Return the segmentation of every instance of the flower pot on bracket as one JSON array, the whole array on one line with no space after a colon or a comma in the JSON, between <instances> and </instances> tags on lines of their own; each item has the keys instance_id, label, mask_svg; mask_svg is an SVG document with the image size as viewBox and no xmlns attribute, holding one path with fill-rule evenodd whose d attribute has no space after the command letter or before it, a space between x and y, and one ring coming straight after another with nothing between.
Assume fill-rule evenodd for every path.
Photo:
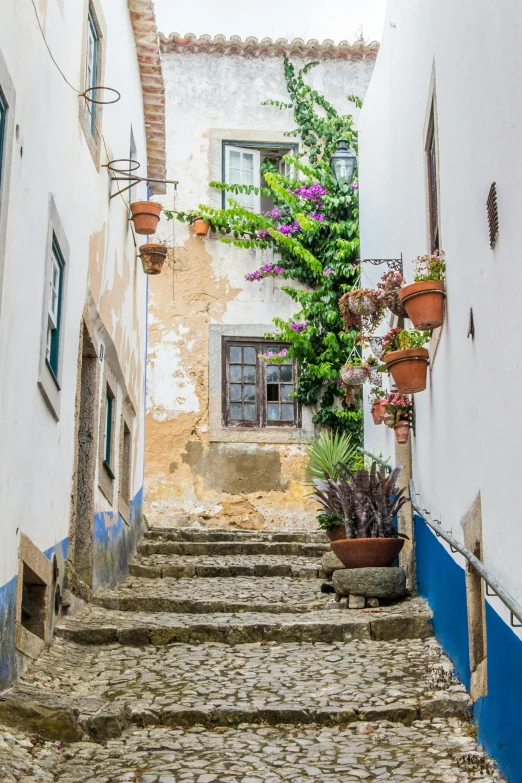
<instances>
[{"instance_id":1,"label":"flower pot on bracket","mask_svg":"<svg viewBox=\"0 0 522 783\"><path fill-rule=\"evenodd\" d=\"M397 387L398 391L402 394L410 394L422 391L426 388L427 378L427 369L429 361L429 351L425 348L421 347L419 348L410 348L391 352L385 355L384 360L389 371Z\"/></svg>"},{"instance_id":2,"label":"flower pot on bracket","mask_svg":"<svg viewBox=\"0 0 522 783\"><path fill-rule=\"evenodd\" d=\"M148 243L141 246L139 252L140 257L142 261L143 270L145 274L154 275L161 273L164 262L168 252L168 248L163 245L159 244Z\"/></svg>"},{"instance_id":3,"label":"flower pot on bracket","mask_svg":"<svg viewBox=\"0 0 522 783\"><path fill-rule=\"evenodd\" d=\"M374 424L379 425L383 423L387 414L386 408L382 401L373 403L371 408L371 412Z\"/></svg>"},{"instance_id":4,"label":"flower pot on bracket","mask_svg":"<svg viewBox=\"0 0 522 783\"><path fill-rule=\"evenodd\" d=\"M445 285L444 281L428 280L414 283L406 286L400 290L399 297L407 312L408 317L416 329L424 331L430 331L442 325L444 318Z\"/></svg>"},{"instance_id":5,"label":"flower pot on bracket","mask_svg":"<svg viewBox=\"0 0 522 783\"><path fill-rule=\"evenodd\" d=\"M150 201L131 202L130 207L135 231L137 234L148 235L155 233L162 211L162 206L158 203Z\"/></svg>"},{"instance_id":6,"label":"flower pot on bracket","mask_svg":"<svg viewBox=\"0 0 522 783\"><path fill-rule=\"evenodd\" d=\"M347 539L331 542L331 547L333 551L346 568L384 567L393 565L404 544L404 538L361 538L359 539Z\"/></svg>"},{"instance_id":7,"label":"flower pot on bracket","mask_svg":"<svg viewBox=\"0 0 522 783\"><path fill-rule=\"evenodd\" d=\"M410 426L408 422L402 421L394 426L396 441L399 444L406 444L408 441Z\"/></svg>"},{"instance_id":8,"label":"flower pot on bracket","mask_svg":"<svg viewBox=\"0 0 522 783\"><path fill-rule=\"evenodd\" d=\"M201 218L196 218L193 224L196 235L201 236L205 236L208 234L210 226L209 222L204 220Z\"/></svg>"}]
</instances>

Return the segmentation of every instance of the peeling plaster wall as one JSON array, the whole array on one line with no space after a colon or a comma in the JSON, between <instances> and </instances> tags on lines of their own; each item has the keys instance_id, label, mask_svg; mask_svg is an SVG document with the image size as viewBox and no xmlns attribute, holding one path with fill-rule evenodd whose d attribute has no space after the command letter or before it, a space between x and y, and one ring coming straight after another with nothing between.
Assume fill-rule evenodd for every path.
<instances>
[{"instance_id":1,"label":"peeling plaster wall","mask_svg":"<svg viewBox=\"0 0 522 783\"><path fill-rule=\"evenodd\" d=\"M150 523L169 525L192 523L254 527L315 527L315 505L307 499L308 490L303 483L305 466L304 437L287 437L287 430L267 443L266 429L260 437L249 431L249 443L239 432L235 441L219 442L211 432L209 409L209 329L212 324L234 327L252 325L251 337L258 334L254 327L270 323L276 315L286 319L295 313L295 304L281 290L280 282L269 278L260 283L245 283L245 274L274 259L271 252L247 251L227 246L214 237L199 238L184 224L162 222L160 232L174 249L174 263L171 254L169 268L150 281L147 389L145 512ZM176 209L191 209L203 202L219 207L222 195L208 188L208 181L222 178L222 140L294 143L283 134L294 127L291 113L260 105L267 99L288 100L281 58L164 53L162 59L166 90L167 150L167 178L179 180ZM364 96L374 64L374 59L358 60L326 60L310 72L310 82L344 113L353 109L343 96L353 93ZM172 194L161 200L166 208L173 209Z\"/></svg>"},{"instance_id":2,"label":"peeling plaster wall","mask_svg":"<svg viewBox=\"0 0 522 783\"><path fill-rule=\"evenodd\" d=\"M0 556L0 612L10 621L20 533L25 533L42 552L68 539L76 461L77 379L80 329L85 306L96 351L104 345L105 362L110 362L118 381L117 426L124 398L135 409L133 466L131 496L140 498L143 483L144 391L146 328L146 284L127 217L127 207L120 197L110 200L108 170L95 164L79 121L79 99L54 66L40 34L31 3L10 3L2 6L0 30L0 88L4 91L9 80L8 134L4 161L0 210L0 444L0 506L2 510L2 547ZM141 87L135 45L126 0L95 0L104 18L104 84L120 90L122 100L101 110L100 163L128 156L132 129L142 170L146 170L146 146ZM70 250L62 322L61 371L58 416L53 415L38 387L43 316L47 306L46 257L51 193ZM37 7L49 47L71 84L81 86L88 4L39 0ZM6 682L17 673L10 641L6 642L0 618L2 681ZM94 513L115 513L99 490L96 475ZM147 198L143 185L135 190L134 198ZM141 514L134 513L135 525L141 525ZM100 379L99 398L104 394Z\"/></svg>"}]
</instances>

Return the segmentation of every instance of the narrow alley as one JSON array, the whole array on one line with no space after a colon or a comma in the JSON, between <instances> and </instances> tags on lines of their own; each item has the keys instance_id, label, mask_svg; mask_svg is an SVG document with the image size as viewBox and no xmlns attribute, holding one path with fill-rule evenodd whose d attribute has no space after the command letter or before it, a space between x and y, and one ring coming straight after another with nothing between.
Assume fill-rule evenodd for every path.
<instances>
[{"instance_id":1,"label":"narrow alley","mask_svg":"<svg viewBox=\"0 0 522 783\"><path fill-rule=\"evenodd\" d=\"M449 783L503 780L476 742L469 712L471 702L464 688L452 675L452 665L432 635L429 606L420 597L372 609L352 610L321 591L323 558L329 547L321 533L151 529L141 544L128 579L58 625L54 644L0 700L0 722L11 728L0 730L0 771L2 783L179 783L269 783L279 781L391 781ZM35 740L23 732L33 729L42 739Z\"/></svg>"}]
</instances>

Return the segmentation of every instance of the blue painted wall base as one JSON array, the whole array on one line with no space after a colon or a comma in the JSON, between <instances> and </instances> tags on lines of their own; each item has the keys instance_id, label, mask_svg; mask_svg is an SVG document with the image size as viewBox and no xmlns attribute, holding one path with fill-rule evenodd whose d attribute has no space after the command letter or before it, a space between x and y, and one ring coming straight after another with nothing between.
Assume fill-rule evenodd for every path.
<instances>
[{"instance_id":1,"label":"blue painted wall base","mask_svg":"<svg viewBox=\"0 0 522 783\"><path fill-rule=\"evenodd\" d=\"M474 719L477 723L479 740L488 753L496 760L501 770L510 783L522 783L522 642L508 625L486 601L487 651L487 670L488 694L476 702L474 708ZM455 665L456 673L469 689L470 676L465 577L465 571L451 556L424 522L416 515L415 520L415 548L417 571L418 593L428 600L433 611L435 635Z\"/></svg>"}]
</instances>

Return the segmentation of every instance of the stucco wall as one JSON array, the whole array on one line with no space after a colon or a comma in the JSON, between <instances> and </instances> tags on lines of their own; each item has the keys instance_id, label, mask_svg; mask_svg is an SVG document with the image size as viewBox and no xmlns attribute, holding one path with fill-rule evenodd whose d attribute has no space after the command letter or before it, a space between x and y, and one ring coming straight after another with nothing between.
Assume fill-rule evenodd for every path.
<instances>
[{"instance_id":1,"label":"stucco wall","mask_svg":"<svg viewBox=\"0 0 522 783\"><path fill-rule=\"evenodd\" d=\"M80 330L85 304L96 352L104 345L104 357L99 376L103 378L103 363L110 362L118 380L117 423L125 397L135 410L134 453L131 496L139 496L143 481L143 426L146 323L146 284L127 217L127 208L120 197L109 201L109 179L107 170L96 165L79 122L79 98L55 68L43 42L31 3L8 3L1 9L0 54L17 98L8 107L16 132L5 150L11 170L9 179L3 182L1 226L6 248L1 260L0 353L0 505L2 509L2 546L0 554L0 585L10 585L18 570L18 542L23 531L40 550L50 552L53 546L68 539L76 459L77 378ZM126 0L95 3L103 18L105 66L102 83L120 90L122 98L116 105L102 107L100 160L129 157L131 124L140 161L146 169L146 149L141 89L133 35ZM59 413L52 414L38 386L43 313L46 291L45 268L51 194L68 246L67 283L63 316ZM70 83L80 87L88 3L67 4L51 0L36 4L50 49ZM94 512L112 510L98 488L95 476ZM141 185L139 196L146 198L146 187ZM100 399L104 393L101 382L97 391Z\"/></svg>"},{"instance_id":2,"label":"stucco wall","mask_svg":"<svg viewBox=\"0 0 522 783\"><path fill-rule=\"evenodd\" d=\"M431 366L427 390L415 395L416 434L412 441L414 479L419 503L464 542L463 523L480 492L482 515L483 558L486 566L516 599L522 602L522 578L519 561L522 547L518 470L522 429L522 417L511 401L522 380L518 346L522 320L518 294L522 286L520 214L522 210L520 140L522 108L517 91L520 63L518 42L522 32L519 4L512 0L495 5L469 0L457 4L444 0L392 0L389 5L384 38L360 120L360 182L362 257L396 257L404 253L406 278L412 282L412 259L428 250L424 146L431 91L435 86L438 126L441 244L447 256L447 316ZM487 625L496 612L494 625L488 626L488 678L492 687L498 675L499 623L520 657L520 631L509 627L509 615L497 598L487 598ZM383 426L374 426L368 411L365 420L365 447L387 456L394 453L393 433ZM486 203L492 181L497 183L500 231L495 250L490 250ZM494 751L504 740L492 726L479 722L483 740ZM445 612L452 602L465 602L463 572L452 596L441 596ZM474 315L475 339L467 338L470 307ZM511 764L512 780L521 780L522 770ZM378 278L376 269L365 270L374 283ZM437 580L442 584L446 572L438 571ZM506 770L506 746L501 760ZM489 56L501 50L502 58Z\"/></svg>"},{"instance_id":3,"label":"stucco wall","mask_svg":"<svg viewBox=\"0 0 522 783\"><path fill-rule=\"evenodd\" d=\"M217 237L197 238L185 224L164 224L160 230L174 248L174 264L149 284L149 340L147 392L145 512L149 520L158 524L181 524L196 518L205 524L237 524L251 527L315 525L315 505L306 499L308 491L303 485L305 463L304 444L313 432L312 411L303 411L303 431L252 431L234 436L213 425L221 419L221 378L209 370L209 352L212 348L211 325L221 325L221 334L235 334L240 327L244 336L262 336L275 316L289 318L295 311L295 304L280 289L280 281L269 278L260 283L246 283L244 276L273 258L269 252L247 251L224 245ZM281 58L199 53L166 53L162 55L166 92L168 177L179 181L176 208L184 211L205 202L219 208L222 194L207 187L210 180L222 180L222 140L293 143L283 132L295 128L291 112L260 105L265 99L288 100ZM309 73L310 83L345 113L354 107L343 97L354 92L363 97L374 65L374 58L355 60L324 60ZM171 195L162 200L167 209L174 208ZM298 68L305 62L294 61Z\"/></svg>"}]
</instances>

